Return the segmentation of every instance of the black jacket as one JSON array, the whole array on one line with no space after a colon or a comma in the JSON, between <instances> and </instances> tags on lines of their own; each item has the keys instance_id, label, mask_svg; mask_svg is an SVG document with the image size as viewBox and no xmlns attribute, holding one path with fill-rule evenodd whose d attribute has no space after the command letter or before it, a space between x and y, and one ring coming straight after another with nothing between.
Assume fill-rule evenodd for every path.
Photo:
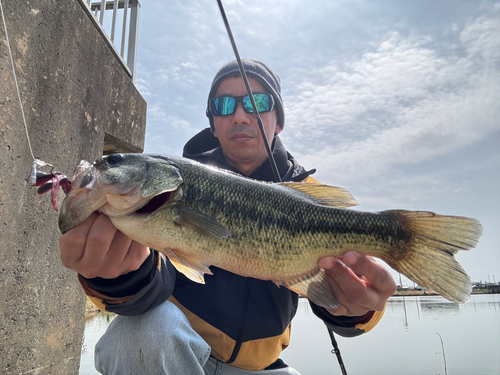
<instances>
[{"instance_id":1,"label":"black jacket","mask_svg":"<svg viewBox=\"0 0 500 375\"><path fill-rule=\"evenodd\" d=\"M143 313L168 299L179 307L186 315L194 328L212 348L212 356L224 362L249 370L259 370L286 366L279 359L280 352L289 345L291 322L296 312L298 301L297 294L283 287L277 287L273 282L243 277L212 266L213 275L205 278L206 284L194 283L177 271L164 256L153 250L148 260L136 271L111 281L100 279L85 279L80 276L80 280L86 292L99 307L119 314L134 315ZM237 172L225 159L218 141L208 128L194 136L185 146L183 156L210 165ZM313 311L335 332L345 336L356 336L365 332L380 320L381 314L376 313L361 317L334 317L318 306L311 304ZM282 182L314 180L310 176L315 170L306 171L285 149L278 136L274 137L272 149ZM266 181L273 180L273 173L268 160L252 174L251 178Z\"/></svg>"}]
</instances>

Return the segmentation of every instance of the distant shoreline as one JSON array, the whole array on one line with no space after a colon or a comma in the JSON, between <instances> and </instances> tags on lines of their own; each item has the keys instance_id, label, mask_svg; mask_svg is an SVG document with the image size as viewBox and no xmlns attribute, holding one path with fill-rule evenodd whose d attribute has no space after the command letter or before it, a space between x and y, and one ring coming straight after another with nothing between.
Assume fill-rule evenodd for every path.
<instances>
[{"instance_id":1,"label":"distant shoreline","mask_svg":"<svg viewBox=\"0 0 500 375\"><path fill-rule=\"evenodd\" d=\"M425 291L417 290L410 289L410 290L401 291L397 291L393 296L399 297L404 296L436 296L440 294L430 290ZM478 294L495 294L493 293L487 293L487 289L480 289L478 290L473 290L471 294L475 295Z\"/></svg>"},{"instance_id":2,"label":"distant shoreline","mask_svg":"<svg viewBox=\"0 0 500 375\"><path fill-rule=\"evenodd\" d=\"M439 294L433 291L428 291L414 290L410 290L402 291L398 291L390 297L418 296L438 296ZM86 305L86 315L91 317L102 312L87 298ZM495 294L493 293L487 293L486 289L481 289L479 290L473 290L471 294L475 295L478 294ZM303 297L298 297L301 298Z\"/></svg>"}]
</instances>

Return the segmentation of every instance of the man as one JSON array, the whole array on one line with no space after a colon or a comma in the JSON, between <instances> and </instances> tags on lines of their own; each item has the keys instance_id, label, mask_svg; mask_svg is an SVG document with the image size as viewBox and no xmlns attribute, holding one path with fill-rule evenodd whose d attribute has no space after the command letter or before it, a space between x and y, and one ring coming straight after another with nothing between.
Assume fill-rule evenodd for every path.
<instances>
[{"instance_id":1,"label":"man","mask_svg":"<svg viewBox=\"0 0 500 375\"><path fill-rule=\"evenodd\" d=\"M83 289L99 307L119 314L96 347L96 368L104 374L209 374L222 373L243 375L261 371L265 374L298 374L279 359L280 353L290 342L290 323L296 311L298 296L293 292L268 281L242 277L212 266L213 275L205 277L206 285L193 283L174 269L170 262L156 252L129 239L116 229L105 215L95 213L83 223L61 237L60 244L62 261L65 266L78 272ZM249 104L245 86L234 61L221 68L213 81L206 110L211 127L195 135L185 146L183 156L261 180L274 180L263 139ZM320 259L319 266L327 272L332 288L342 304L337 310L328 310L311 304L314 313L336 332L345 336L356 336L368 331L380 320L387 300L395 290L395 284L390 274L383 266L356 252L348 252L341 260L331 257ZM285 124L279 77L263 63L252 60L243 61L260 112L266 134L283 181L314 181L310 176L314 171L306 171L285 149L278 136Z\"/></svg>"}]
</instances>

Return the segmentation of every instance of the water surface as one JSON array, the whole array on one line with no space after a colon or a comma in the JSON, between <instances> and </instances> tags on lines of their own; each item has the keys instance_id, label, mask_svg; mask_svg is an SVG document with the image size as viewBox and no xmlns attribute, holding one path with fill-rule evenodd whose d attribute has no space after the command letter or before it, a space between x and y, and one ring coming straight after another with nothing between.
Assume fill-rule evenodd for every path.
<instances>
[{"instance_id":1,"label":"water surface","mask_svg":"<svg viewBox=\"0 0 500 375\"><path fill-rule=\"evenodd\" d=\"M445 375L443 352L438 332L443 340L448 375L500 375L500 294L488 295L473 295L466 304L460 305L450 302L439 296L405 297L390 297L384 318L371 332L356 338L344 338L336 336L348 375L370 374ZM342 374L335 355L331 354L332 345L324 324L314 316L306 300L300 299L297 315L292 324L292 343L283 353L282 358L303 375L315 375ZM96 375L93 365L93 348L111 320L113 316L100 315L86 323L84 342L80 371L81 375Z\"/></svg>"},{"instance_id":2,"label":"water surface","mask_svg":"<svg viewBox=\"0 0 500 375\"><path fill-rule=\"evenodd\" d=\"M384 318L370 333L354 338L344 338L336 336L346 369L348 374L383 374L428 375L445 374L441 342L437 332L442 336L446 357L447 371L448 375L500 375L500 295L473 295L466 304L460 305L451 302L439 296L405 297L390 297ZM323 323L314 317L306 300L301 299L298 313L292 324L292 343L281 356L286 362L304 375L342 374L337 359L330 351L332 347L329 336Z\"/></svg>"}]
</instances>

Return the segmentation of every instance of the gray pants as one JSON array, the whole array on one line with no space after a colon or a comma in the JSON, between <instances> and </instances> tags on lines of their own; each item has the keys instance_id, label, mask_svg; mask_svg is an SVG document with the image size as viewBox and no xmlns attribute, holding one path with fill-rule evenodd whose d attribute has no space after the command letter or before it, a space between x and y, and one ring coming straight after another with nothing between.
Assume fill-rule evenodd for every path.
<instances>
[{"instance_id":1,"label":"gray pants","mask_svg":"<svg viewBox=\"0 0 500 375\"><path fill-rule=\"evenodd\" d=\"M243 370L229 365L210 357L210 347L192 328L184 314L173 304L167 301L154 309L140 316L117 316L112 322L105 333L96 345L95 352L95 367L103 375L124 375L128 374L145 375L165 374L174 375L245 375L254 374L277 375L301 375L290 367L284 369L256 371Z\"/></svg>"}]
</instances>

